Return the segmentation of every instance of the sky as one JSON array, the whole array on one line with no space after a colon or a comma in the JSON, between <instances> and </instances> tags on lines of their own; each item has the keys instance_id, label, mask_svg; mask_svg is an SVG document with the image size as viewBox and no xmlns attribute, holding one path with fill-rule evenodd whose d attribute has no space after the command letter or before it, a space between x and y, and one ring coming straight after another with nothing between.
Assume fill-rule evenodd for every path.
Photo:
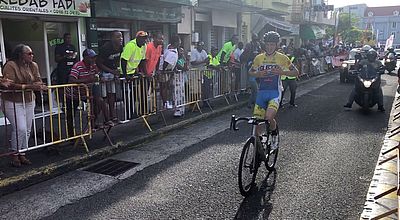
<instances>
[{"instance_id":1,"label":"sky","mask_svg":"<svg viewBox=\"0 0 400 220\"><path fill-rule=\"evenodd\" d=\"M328 0L328 4L331 5L333 4L335 8L344 6L348 5L359 4L365 3L366 4L370 7L390 6L399 5L400 7L400 0L350 0L352 1L346 0ZM352 3L349 3L350 2Z\"/></svg>"}]
</instances>

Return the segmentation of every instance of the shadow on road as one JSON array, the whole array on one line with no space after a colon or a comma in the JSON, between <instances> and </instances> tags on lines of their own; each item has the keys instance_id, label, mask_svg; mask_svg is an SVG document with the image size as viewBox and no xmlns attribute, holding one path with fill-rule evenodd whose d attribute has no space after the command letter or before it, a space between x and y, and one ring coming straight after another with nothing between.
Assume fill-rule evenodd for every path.
<instances>
[{"instance_id":1,"label":"shadow on road","mask_svg":"<svg viewBox=\"0 0 400 220\"><path fill-rule=\"evenodd\" d=\"M234 219L268 219L273 207L272 203L269 202L271 198L273 192L275 188L277 174L276 170L267 173L267 175L258 187L255 187L253 191L250 196L246 197L242 202L238 210Z\"/></svg>"}]
</instances>

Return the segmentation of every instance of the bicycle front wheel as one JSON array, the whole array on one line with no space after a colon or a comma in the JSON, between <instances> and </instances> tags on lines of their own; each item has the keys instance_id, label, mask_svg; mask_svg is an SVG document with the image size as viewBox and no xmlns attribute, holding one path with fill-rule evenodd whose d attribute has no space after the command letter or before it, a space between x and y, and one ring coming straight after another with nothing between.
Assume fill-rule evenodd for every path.
<instances>
[{"instance_id":1,"label":"bicycle front wheel","mask_svg":"<svg viewBox=\"0 0 400 220\"><path fill-rule=\"evenodd\" d=\"M243 148L241 155L239 164L238 181L240 193L244 196L248 196L249 195L252 188L253 188L258 169L258 163L256 155L256 142L254 137L250 137L247 141Z\"/></svg>"}]
</instances>

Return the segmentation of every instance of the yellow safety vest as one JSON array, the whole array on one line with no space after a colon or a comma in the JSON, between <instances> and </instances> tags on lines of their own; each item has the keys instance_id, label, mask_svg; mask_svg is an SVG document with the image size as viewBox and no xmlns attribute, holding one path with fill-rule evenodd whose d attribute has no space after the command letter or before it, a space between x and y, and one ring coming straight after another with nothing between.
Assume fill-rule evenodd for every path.
<instances>
[{"instance_id":1,"label":"yellow safety vest","mask_svg":"<svg viewBox=\"0 0 400 220\"><path fill-rule=\"evenodd\" d=\"M298 77L288 76L282 75L281 78L281 80L293 80L297 78ZM292 63L293 63L293 62L295 58L296 57L291 57L291 59L290 59Z\"/></svg>"},{"instance_id":2,"label":"yellow safety vest","mask_svg":"<svg viewBox=\"0 0 400 220\"><path fill-rule=\"evenodd\" d=\"M133 74L134 74L141 61L145 59L146 49L146 44L141 47L138 46L136 42L136 38L126 44L121 54L121 58L127 60L127 66L126 70L128 75Z\"/></svg>"}]
</instances>

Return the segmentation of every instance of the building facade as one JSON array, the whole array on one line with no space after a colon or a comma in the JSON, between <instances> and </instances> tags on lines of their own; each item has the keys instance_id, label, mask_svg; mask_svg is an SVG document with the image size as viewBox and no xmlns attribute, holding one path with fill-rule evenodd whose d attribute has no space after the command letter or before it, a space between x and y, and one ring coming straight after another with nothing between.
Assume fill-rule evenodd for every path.
<instances>
[{"instance_id":1,"label":"building facade","mask_svg":"<svg viewBox=\"0 0 400 220\"><path fill-rule=\"evenodd\" d=\"M52 71L56 66L54 49L56 45L63 42L63 37L64 33L71 33L72 41L80 54L87 45L85 21L91 14L90 4L89 0L78 0L72 1L62 0L58 1L46 0L39 1L0 1L0 37L1 67L11 55L12 50L16 45L21 43L29 45L35 53L35 60L39 66L41 77L46 79L50 85L50 76Z\"/></svg>"},{"instance_id":2,"label":"building facade","mask_svg":"<svg viewBox=\"0 0 400 220\"><path fill-rule=\"evenodd\" d=\"M356 18L357 22L354 24L351 25L358 27L360 29L364 29L366 28L364 23L363 20L364 14L366 10L369 7L365 4L356 4L354 5L350 5L342 7L336 8L335 7L335 12L342 13L348 13L352 16L350 17Z\"/></svg>"},{"instance_id":3,"label":"building facade","mask_svg":"<svg viewBox=\"0 0 400 220\"><path fill-rule=\"evenodd\" d=\"M364 24L366 29L372 30L375 35L376 42L382 45L385 45L387 39L392 35L394 35L394 39L393 44L395 47L400 48L400 5L398 6L376 7L368 7L365 11L363 19Z\"/></svg>"}]
</instances>

